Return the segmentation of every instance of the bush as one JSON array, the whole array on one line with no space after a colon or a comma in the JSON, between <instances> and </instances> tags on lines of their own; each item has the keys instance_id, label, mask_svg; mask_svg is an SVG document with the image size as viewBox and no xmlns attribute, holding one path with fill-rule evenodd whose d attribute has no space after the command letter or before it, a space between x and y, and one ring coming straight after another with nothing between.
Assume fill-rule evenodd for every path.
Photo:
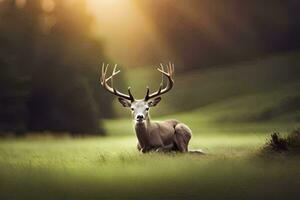
<instances>
[{"instance_id":1,"label":"bush","mask_svg":"<svg viewBox=\"0 0 300 200\"><path fill-rule=\"evenodd\" d=\"M285 152L294 152L292 153L298 152L296 153L300 152L300 129L297 129L293 131L285 137L282 136L278 133L273 133L271 136L271 137L264 146L263 148L263 152L280 152L278 153Z\"/></svg>"}]
</instances>

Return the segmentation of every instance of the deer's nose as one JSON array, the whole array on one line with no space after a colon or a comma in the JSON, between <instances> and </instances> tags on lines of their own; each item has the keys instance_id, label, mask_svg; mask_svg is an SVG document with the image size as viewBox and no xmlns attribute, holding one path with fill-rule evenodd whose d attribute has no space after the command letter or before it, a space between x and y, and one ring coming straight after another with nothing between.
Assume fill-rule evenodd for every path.
<instances>
[{"instance_id":1,"label":"deer's nose","mask_svg":"<svg viewBox=\"0 0 300 200\"><path fill-rule=\"evenodd\" d=\"M137 115L137 119L140 120L141 120L145 117L142 115Z\"/></svg>"}]
</instances>

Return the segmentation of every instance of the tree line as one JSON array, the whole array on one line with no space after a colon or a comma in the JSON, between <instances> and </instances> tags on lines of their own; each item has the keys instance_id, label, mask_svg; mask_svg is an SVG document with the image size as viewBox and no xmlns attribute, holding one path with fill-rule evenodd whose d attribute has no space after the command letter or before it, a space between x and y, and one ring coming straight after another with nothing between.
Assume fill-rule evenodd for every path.
<instances>
[{"instance_id":1,"label":"tree line","mask_svg":"<svg viewBox=\"0 0 300 200\"><path fill-rule=\"evenodd\" d=\"M275 53L280 53L288 51L300 50L300 15L299 11L300 7L300 2L296 0L274 0L270 1L250 0L217 0L213 1L209 0L191 0L187 1L173 0L163 0L159 1L147 0L141 1L135 0L139 7L148 17L159 32L161 38L167 43L169 48L175 56L176 63L180 63L181 70L205 69L214 66L220 66L230 63L253 59Z\"/></svg>"},{"instance_id":2,"label":"tree line","mask_svg":"<svg viewBox=\"0 0 300 200\"><path fill-rule=\"evenodd\" d=\"M58 132L70 132L74 134L103 134L104 132L99 123L100 118L112 116L112 107L109 100L110 96L102 91L99 85L98 68L101 62L108 59L105 55L102 43L91 34L93 19L87 11L84 0L70 1L50 1L32 0L28 1L4 0L0 2L0 111L0 132L14 132L19 135L29 132L49 131Z\"/></svg>"}]
</instances>

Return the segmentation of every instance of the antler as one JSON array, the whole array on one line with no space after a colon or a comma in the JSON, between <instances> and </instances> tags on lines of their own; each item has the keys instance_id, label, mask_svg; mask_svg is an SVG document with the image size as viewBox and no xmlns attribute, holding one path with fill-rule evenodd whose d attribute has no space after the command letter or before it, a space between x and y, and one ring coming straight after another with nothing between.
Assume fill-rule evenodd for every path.
<instances>
[{"instance_id":1,"label":"antler","mask_svg":"<svg viewBox=\"0 0 300 200\"><path fill-rule=\"evenodd\" d=\"M106 76L107 74L107 70L109 66L109 64L106 65L106 67L104 63L102 65L102 71L101 75L100 80L101 85L109 92L115 95L131 101L134 101L134 98L132 94L131 93L130 87L128 87L128 95L125 94L120 92L114 88L113 83L113 77L119 73L120 73L120 70L117 70L117 64L115 64L112 74L112 75L107 78ZM110 85L107 83L110 79Z\"/></svg>"},{"instance_id":2,"label":"antler","mask_svg":"<svg viewBox=\"0 0 300 200\"><path fill-rule=\"evenodd\" d=\"M172 63L170 61L168 65L165 66L167 67L167 71L164 71L164 67L163 64L160 64L160 67L162 68L157 68L158 71L162 73L162 80L160 84L159 89L155 92L151 94L149 94L149 87L147 87L147 90L145 98L144 98L146 101L150 99L161 95L165 93L166 93L171 90L174 84L173 75L174 77L174 64L170 64ZM163 86L163 79L165 75L168 79L168 83L164 89Z\"/></svg>"}]
</instances>

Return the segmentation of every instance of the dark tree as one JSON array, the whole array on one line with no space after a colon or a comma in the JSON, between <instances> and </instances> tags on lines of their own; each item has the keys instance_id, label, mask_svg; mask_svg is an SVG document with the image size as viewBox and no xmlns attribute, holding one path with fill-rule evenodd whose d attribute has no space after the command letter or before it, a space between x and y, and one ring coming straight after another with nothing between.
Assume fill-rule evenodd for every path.
<instances>
[{"instance_id":1,"label":"dark tree","mask_svg":"<svg viewBox=\"0 0 300 200\"><path fill-rule=\"evenodd\" d=\"M86 134L104 133L98 120L102 117L108 117L112 115L112 109L110 104L102 104L103 99L107 97L98 83L98 67L106 58L100 41L92 36L91 29L93 19L88 13L83 0L73 1L48 1L49 5L43 5L42 0L34 0L26 1L22 5L13 0L5 0L0 3L0 73L0 83L1 87L0 102L1 113L0 118L0 131L11 131L18 132L47 130L57 132L68 132Z\"/></svg>"},{"instance_id":2,"label":"dark tree","mask_svg":"<svg viewBox=\"0 0 300 200\"><path fill-rule=\"evenodd\" d=\"M286 51L295 50L300 48L300 15L299 13L300 5L299 1L291 0L282 1L282 0L265 1L255 0L218 0L214 1L208 0L191 0L187 1L173 0L167 0L155 1L149 0L139 1L135 1L153 22L159 32L160 36L164 39L179 61L175 63L182 63L185 70L199 68L203 68L255 58L272 53L280 53Z\"/></svg>"}]
</instances>

